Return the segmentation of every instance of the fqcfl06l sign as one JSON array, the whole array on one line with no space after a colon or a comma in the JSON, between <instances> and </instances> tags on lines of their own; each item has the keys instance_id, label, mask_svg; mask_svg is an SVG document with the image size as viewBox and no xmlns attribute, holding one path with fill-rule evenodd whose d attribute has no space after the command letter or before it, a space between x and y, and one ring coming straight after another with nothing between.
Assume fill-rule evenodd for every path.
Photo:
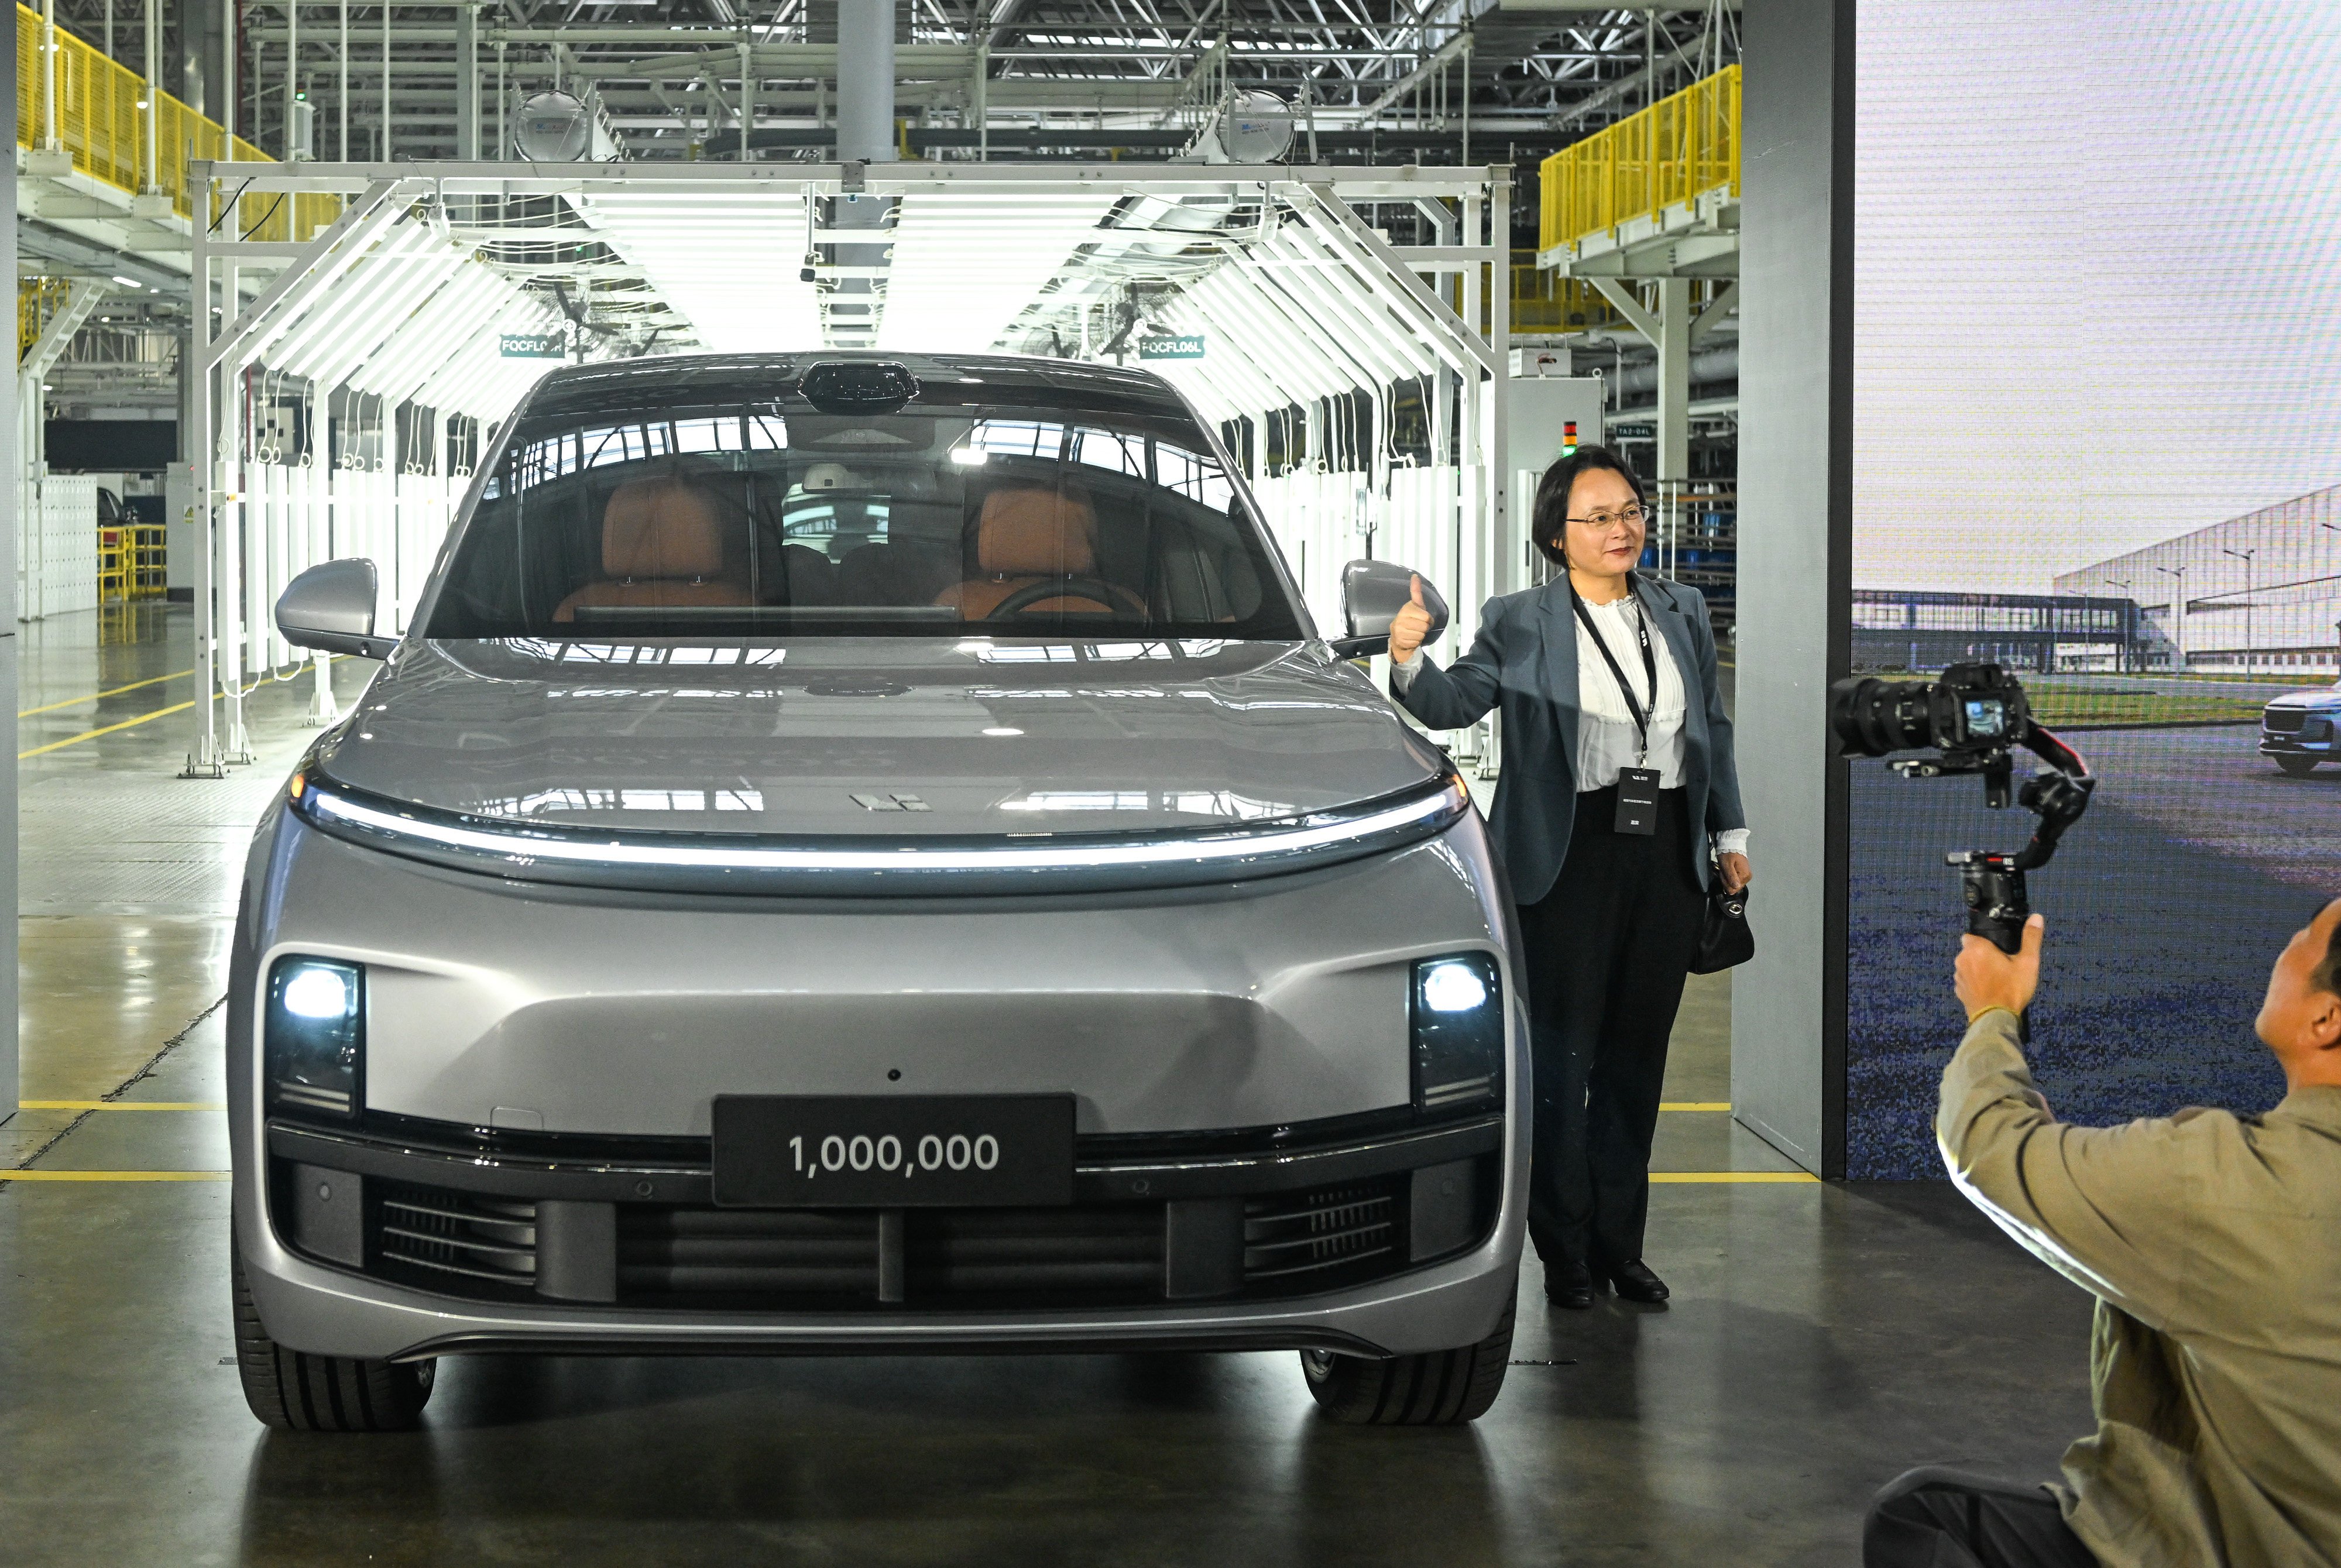
<instances>
[{"instance_id":1,"label":"fqcfl06l sign","mask_svg":"<svg viewBox=\"0 0 2341 1568\"><path fill-rule=\"evenodd\" d=\"M567 357L563 335L558 333L546 334L500 334L501 357L528 359L562 359Z\"/></svg>"},{"instance_id":2,"label":"fqcfl06l sign","mask_svg":"<svg viewBox=\"0 0 2341 1568\"><path fill-rule=\"evenodd\" d=\"M1205 335L1141 337L1139 342L1140 361L1200 360L1205 357Z\"/></svg>"}]
</instances>

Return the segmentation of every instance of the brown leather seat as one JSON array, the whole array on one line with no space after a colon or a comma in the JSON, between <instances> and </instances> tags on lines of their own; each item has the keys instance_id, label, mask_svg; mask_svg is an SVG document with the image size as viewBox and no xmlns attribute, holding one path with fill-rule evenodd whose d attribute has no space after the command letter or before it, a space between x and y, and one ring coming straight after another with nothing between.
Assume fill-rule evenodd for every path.
<instances>
[{"instance_id":1,"label":"brown leather seat","mask_svg":"<svg viewBox=\"0 0 2341 1568\"><path fill-rule=\"evenodd\" d=\"M977 567L982 574L946 588L933 603L959 608L966 620L986 619L999 604L1021 588L1077 576L1095 577L1095 514L1088 500L1078 489L1004 484L987 494L978 524ZM1023 607L1035 611L1091 612L1126 608L1142 613L1143 606L1123 590L1114 590L1122 604L1105 604L1093 596L1078 593L1044 597Z\"/></svg>"},{"instance_id":2,"label":"brown leather seat","mask_svg":"<svg viewBox=\"0 0 2341 1568\"><path fill-rule=\"evenodd\" d=\"M554 612L555 622L572 622L580 606L745 606L753 602L745 585L724 576L724 531L718 499L685 480L669 477L631 481L617 487L605 505L603 531L603 580L589 583L570 594Z\"/></svg>"}]
</instances>

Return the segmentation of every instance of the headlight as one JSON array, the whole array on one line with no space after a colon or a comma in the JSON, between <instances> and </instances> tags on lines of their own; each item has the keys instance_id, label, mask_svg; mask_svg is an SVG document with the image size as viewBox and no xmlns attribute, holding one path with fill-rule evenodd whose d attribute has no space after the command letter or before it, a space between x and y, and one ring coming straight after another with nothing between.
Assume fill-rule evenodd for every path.
<instances>
[{"instance_id":1,"label":"headlight","mask_svg":"<svg viewBox=\"0 0 2341 1568\"><path fill-rule=\"evenodd\" d=\"M1491 955L1476 953L1420 961L1414 966L1410 1006L1415 1104L1424 1111L1450 1111L1501 1103L1504 1090L1504 1010L1498 968Z\"/></svg>"},{"instance_id":2,"label":"headlight","mask_svg":"<svg viewBox=\"0 0 2341 1568\"><path fill-rule=\"evenodd\" d=\"M280 959L272 972L264 1026L264 1062L272 1104L353 1117L363 1105L364 1027L364 971L355 964L303 957Z\"/></svg>"}]
</instances>

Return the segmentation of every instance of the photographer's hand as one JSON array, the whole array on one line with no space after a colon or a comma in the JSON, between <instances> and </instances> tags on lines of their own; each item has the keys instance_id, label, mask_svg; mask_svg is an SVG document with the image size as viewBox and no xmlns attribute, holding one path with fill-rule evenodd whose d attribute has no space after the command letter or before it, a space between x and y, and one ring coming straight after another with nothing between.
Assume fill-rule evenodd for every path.
<instances>
[{"instance_id":1,"label":"photographer's hand","mask_svg":"<svg viewBox=\"0 0 2341 1568\"><path fill-rule=\"evenodd\" d=\"M1955 965L1955 991L1971 1023L1987 1010L2003 1007L2021 1019L2037 992L2045 927L2044 918L2036 913L2026 922L2019 952L2011 957L1986 938L1967 934Z\"/></svg>"}]
</instances>

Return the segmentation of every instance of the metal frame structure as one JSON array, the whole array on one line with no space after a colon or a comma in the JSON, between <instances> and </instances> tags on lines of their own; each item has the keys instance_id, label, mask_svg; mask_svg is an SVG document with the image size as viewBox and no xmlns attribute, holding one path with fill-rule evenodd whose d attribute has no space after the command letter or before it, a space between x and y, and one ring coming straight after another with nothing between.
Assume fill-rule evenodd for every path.
<instances>
[{"instance_id":1,"label":"metal frame structure","mask_svg":"<svg viewBox=\"0 0 2341 1568\"><path fill-rule=\"evenodd\" d=\"M255 375L291 381L314 412L344 386L490 423L503 416L535 375L496 360L493 338L542 304L524 290L552 252L593 238L623 254L665 229L732 239L636 259L670 315L680 299L714 314L753 281L777 298L852 275L888 309L905 306L907 341L877 325L879 346L978 353L1095 317L1102 287L1146 276L1149 323L1202 322L1220 353L1161 366L1210 419L1228 424L1340 394L1381 400L1393 382L1420 378L1452 398L1451 464L1404 476L1377 450L1343 473L1361 498L1353 516L1270 517L1289 550L1313 560L1320 616L1340 554L1369 553L1374 531L1408 541L1466 605L1518 584L1508 534L1507 414L1509 170L1110 164L514 165L480 163L198 165L202 187L224 198L332 194L344 203L335 222L304 245L197 235L193 271L199 296L225 313L195 312L188 450L199 454L197 650L204 686L224 701L197 703L190 767L214 773L243 753L237 677L274 667L255 655L274 590L294 566L345 549L342 534L293 530L284 549L264 549L252 517L261 479L239 394ZM816 313L766 325L725 318L690 322L702 344L805 351L868 339L866 323L824 330ZM1361 212L1431 208L1461 243L1392 246ZM796 245L867 253L872 235L891 241L882 265L822 264L815 285L796 285ZM849 202L884 204L894 225L875 231L838 222ZM1013 264L970 274L967 257L988 248L1018 250ZM252 267L275 268L274 280L238 311ZM953 288L962 304L954 327L935 306ZM443 482L423 504L451 509L459 496ZM1016 247L1039 214L1044 237ZM411 539L402 554L428 564Z\"/></svg>"}]
</instances>

